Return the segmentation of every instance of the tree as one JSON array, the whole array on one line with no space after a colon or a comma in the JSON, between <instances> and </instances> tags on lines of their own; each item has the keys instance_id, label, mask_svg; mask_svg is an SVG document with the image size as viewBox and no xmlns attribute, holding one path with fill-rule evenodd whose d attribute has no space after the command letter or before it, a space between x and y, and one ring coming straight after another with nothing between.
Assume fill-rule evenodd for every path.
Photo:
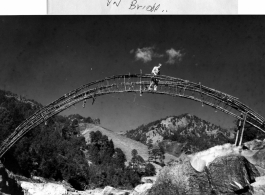
<instances>
[{"instance_id":1,"label":"tree","mask_svg":"<svg viewBox=\"0 0 265 195\"><path fill-rule=\"evenodd\" d=\"M149 154L148 158L148 162L152 161L153 159L152 153L153 145L153 140L151 139L149 139L147 144L148 148L148 156Z\"/></svg>"},{"instance_id":2,"label":"tree","mask_svg":"<svg viewBox=\"0 0 265 195\"><path fill-rule=\"evenodd\" d=\"M125 168L125 164L124 164L126 160L126 156L125 155L120 148L115 148L115 151L113 157L113 165L117 167L122 169Z\"/></svg>"},{"instance_id":3,"label":"tree","mask_svg":"<svg viewBox=\"0 0 265 195\"><path fill-rule=\"evenodd\" d=\"M151 149L150 152L148 160L148 162L157 162L157 160L159 160L161 165L164 165L165 153L163 146L159 145L160 146L157 146Z\"/></svg>"},{"instance_id":4,"label":"tree","mask_svg":"<svg viewBox=\"0 0 265 195\"><path fill-rule=\"evenodd\" d=\"M133 149L132 152L132 158L130 162L129 161L129 165L132 169L133 170L139 173L140 174L142 174L144 171L145 166L145 162L143 158L139 155L138 154L137 150L135 149Z\"/></svg>"},{"instance_id":5,"label":"tree","mask_svg":"<svg viewBox=\"0 0 265 195\"><path fill-rule=\"evenodd\" d=\"M88 117L84 119L84 122L87 123L93 123L93 119L90 117Z\"/></svg>"},{"instance_id":6,"label":"tree","mask_svg":"<svg viewBox=\"0 0 265 195\"><path fill-rule=\"evenodd\" d=\"M147 165L146 163L145 170L145 176L154 176L156 173L154 165L150 163L148 163Z\"/></svg>"},{"instance_id":7,"label":"tree","mask_svg":"<svg viewBox=\"0 0 265 195\"><path fill-rule=\"evenodd\" d=\"M138 151L135 149L134 148L131 152L132 156L132 158L136 157L138 155Z\"/></svg>"},{"instance_id":8,"label":"tree","mask_svg":"<svg viewBox=\"0 0 265 195\"><path fill-rule=\"evenodd\" d=\"M158 159L160 155L160 150L157 146L156 148L153 148L152 151L152 155L155 162L156 162L157 158Z\"/></svg>"},{"instance_id":9,"label":"tree","mask_svg":"<svg viewBox=\"0 0 265 195\"><path fill-rule=\"evenodd\" d=\"M95 143L94 144L99 142L99 141L102 137L102 133L99 131L95 131L97 132L92 131L91 133L90 131L90 137L91 143Z\"/></svg>"},{"instance_id":10,"label":"tree","mask_svg":"<svg viewBox=\"0 0 265 195\"><path fill-rule=\"evenodd\" d=\"M77 127L79 123L78 119L74 118L76 119L73 119L71 126L73 127Z\"/></svg>"},{"instance_id":11,"label":"tree","mask_svg":"<svg viewBox=\"0 0 265 195\"><path fill-rule=\"evenodd\" d=\"M163 144L159 144L159 151L160 149L159 155L159 159L162 166L164 164L165 154L165 150L163 146L161 145Z\"/></svg>"},{"instance_id":12,"label":"tree","mask_svg":"<svg viewBox=\"0 0 265 195\"><path fill-rule=\"evenodd\" d=\"M149 139L147 143L148 149L149 150L153 148L153 140L151 139Z\"/></svg>"}]
</instances>

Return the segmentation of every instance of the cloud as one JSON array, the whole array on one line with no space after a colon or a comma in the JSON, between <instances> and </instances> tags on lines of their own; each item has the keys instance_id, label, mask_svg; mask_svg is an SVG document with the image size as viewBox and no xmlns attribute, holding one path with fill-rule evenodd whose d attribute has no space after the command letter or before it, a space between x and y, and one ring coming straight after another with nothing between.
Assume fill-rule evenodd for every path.
<instances>
[{"instance_id":1,"label":"cloud","mask_svg":"<svg viewBox=\"0 0 265 195\"><path fill-rule=\"evenodd\" d=\"M183 55L180 50L177 50L177 51L172 48L168 50L166 50L166 53L168 56L169 57L167 62L165 63L174 64L176 62L181 61L183 57L184 53Z\"/></svg>"},{"instance_id":2,"label":"cloud","mask_svg":"<svg viewBox=\"0 0 265 195\"><path fill-rule=\"evenodd\" d=\"M154 52L155 48L156 47L146 47L142 48L138 48L135 52L135 56L136 60L140 60L144 62L145 63L146 63L152 60L152 58L160 58L164 56L165 55Z\"/></svg>"},{"instance_id":3,"label":"cloud","mask_svg":"<svg viewBox=\"0 0 265 195\"><path fill-rule=\"evenodd\" d=\"M141 60L145 63L150 61L152 60L153 52L154 47L146 47L141 49L139 48L137 49L135 53L135 56L136 60Z\"/></svg>"}]
</instances>

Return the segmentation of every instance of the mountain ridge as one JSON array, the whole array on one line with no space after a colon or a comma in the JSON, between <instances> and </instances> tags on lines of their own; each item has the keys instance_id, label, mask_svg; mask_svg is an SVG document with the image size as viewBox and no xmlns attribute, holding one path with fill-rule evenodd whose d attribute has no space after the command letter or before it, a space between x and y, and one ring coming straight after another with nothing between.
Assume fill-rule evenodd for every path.
<instances>
[{"instance_id":1,"label":"mountain ridge","mask_svg":"<svg viewBox=\"0 0 265 195\"><path fill-rule=\"evenodd\" d=\"M173 147L179 147L186 152L191 153L200 151L216 145L227 143L232 141L234 134L231 130L225 129L217 125L211 123L191 114L186 113L178 116L168 116L164 118L154 121L145 125L142 125L135 129L126 132L126 136L130 138L141 142L147 146L150 141L154 145L162 144L166 145L170 145ZM183 145L177 146L180 142ZM195 143L199 141L197 140L201 140L200 143Z\"/></svg>"}]
</instances>

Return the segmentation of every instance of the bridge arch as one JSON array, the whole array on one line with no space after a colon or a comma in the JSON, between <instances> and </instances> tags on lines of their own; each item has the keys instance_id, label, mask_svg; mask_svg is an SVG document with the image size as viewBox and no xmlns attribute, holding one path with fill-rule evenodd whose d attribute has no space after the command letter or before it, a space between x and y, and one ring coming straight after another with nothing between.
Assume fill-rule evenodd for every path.
<instances>
[{"instance_id":1,"label":"bridge arch","mask_svg":"<svg viewBox=\"0 0 265 195\"><path fill-rule=\"evenodd\" d=\"M4 155L7 150L11 147L29 131L53 116L63 111L79 102L91 99L95 100L96 97L113 93L141 93L139 94L148 93L160 94L189 99L211 107L221 111L238 119L240 119L240 114L244 113L246 117L246 122L265 133L264 127L265 119L256 112L241 102L237 98L230 95L205 86L200 83L196 83L189 81L164 75L156 76L154 77L159 80L158 91L148 90L151 78L155 76L148 74L128 74L124 75L117 75L109 77L86 84L68 93L51 103L35 112L34 114L21 123L9 137L5 140L3 142L0 147L0 158Z\"/></svg>"}]
</instances>

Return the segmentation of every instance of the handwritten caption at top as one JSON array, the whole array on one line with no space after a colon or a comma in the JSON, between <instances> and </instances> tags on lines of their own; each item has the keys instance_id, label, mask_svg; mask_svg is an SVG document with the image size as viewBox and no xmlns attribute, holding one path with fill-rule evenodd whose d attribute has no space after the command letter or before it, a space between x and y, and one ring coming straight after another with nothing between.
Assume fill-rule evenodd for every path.
<instances>
[{"instance_id":1,"label":"handwritten caption at top","mask_svg":"<svg viewBox=\"0 0 265 195\"><path fill-rule=\"evenodd\" d=\"M150 12L157 12L162 10L162 12L167 12L167 10L164 10L162 9L160 4L155 3L151 5L145 4L141 4L137 1L139 0L131 0L128 4L128 9L131 10L144 10ZM107 6L114 5L117 7L119 7L122 1L123 0L107 0Z\"/></svg>"}]
</instances>

